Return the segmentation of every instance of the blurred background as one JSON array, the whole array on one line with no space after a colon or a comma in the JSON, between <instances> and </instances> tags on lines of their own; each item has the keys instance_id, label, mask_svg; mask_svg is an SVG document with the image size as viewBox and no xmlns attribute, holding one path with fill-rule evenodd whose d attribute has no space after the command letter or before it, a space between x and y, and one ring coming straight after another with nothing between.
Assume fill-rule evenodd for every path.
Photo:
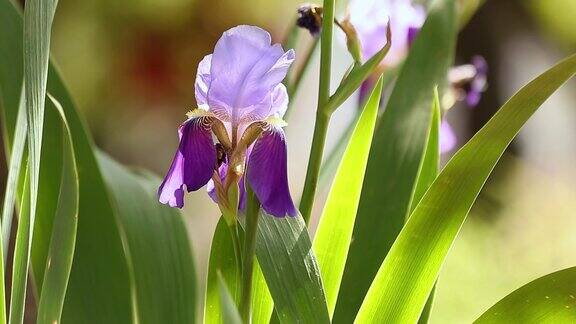
<instances>
[{"instance_id":1,"label":"blurred background","mask_svg":"<svg viewBox=\"0 0 576 324\"><path fill-rule=\"evenodd\" d=\"M152 170L162 176L167 169L177 146L177 127L185 118L186 111L195 106L193 86L197 65L203 56L212 52L214 44L224 30L239 24L259 25L271 32L275 41L280 42L295 19L295 12L300 2L296 0L162 0L124 0L74 1L60 0L54 26L52 49L53 55L95 138L97 145L125 164ZM573 80L553 97L531 120L503 158L475 206L451 252L441 274L432 319L433 323L453 323L470 322L495 302L516 288L536 278L559 269L576 265L576 218L574 214L576 207L576 84ZM487 0L460 33L456 63L465 63L475 54L484 55L490 67L489 87L476 110L454 107L446 116L459 133L459 144L464 143L517 89L576 49L576 0ZM288 128L290 185L294 197L299 197L302 189L312 133L317 92L318 60L317 54L295 100ZM187 196L184 213L194 248L199 278L203 288L211 237L220 212L202 190ZM332 123L328 144L332 147L352 116L355 97L340 109ZM350 62L342 42L336 42L333 85L337 85L344 71ZM302 31L296 51L303 54L312 38ZM316 207L316 218L326 192L321 192Z\"/></svg>"}]
</instances>

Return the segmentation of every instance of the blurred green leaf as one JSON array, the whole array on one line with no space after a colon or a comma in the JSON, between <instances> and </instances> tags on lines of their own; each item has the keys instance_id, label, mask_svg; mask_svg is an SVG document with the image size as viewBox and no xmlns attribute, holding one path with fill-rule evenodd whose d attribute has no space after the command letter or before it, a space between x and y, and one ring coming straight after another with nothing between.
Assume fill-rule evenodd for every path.
<instances>
[{"instance_id":1,"label":"blurred green leaf","mask_svg":"<svg viewBox=\"0 0 576 324\"><path fill-rule=\"evenodd\" d=\"M52 232L41 294L39 301L37 323L58 323L60 320L73 259L76 239L78 216L78 176L70 131L62 108L58 102L49 95L50 101L47 106L57 110L61 118L62 128L64 132L62 149L63 155L63 162L59 197L55 216L53 221Z\"/></svg>"},{"instance_id":2,"label":"blurred green leaf","mask_svg":"<svg viewBox=\"0 0 576 324\"><path fill-rule=\"evenodd\" d=\"M332 316L336 303L349 246L352 238L352 234L365 171L371 144L382 91L382 78L380 78L365 106L352 134L330 190L314 240L313 246L317 259L324 285L329 313Z\"/></svg>"},{"instance_id":3,"label":"blurred green leaf","mask_svg":"<svg viewBox=\"0 0 576 324\"><path fill-rule=\"evenodd\" d=\"M212 323L216 324L225 323L223 318L224 306L221 302L220 296L219 277L225 281L227 288L235 301L240 301L240 283L238 282L240 265L237 264L231 235L228 226L222 216L219 221L215 230L211 245L208 269L204 310L204 323Z\"/></svg>"},{"instance_id":4,"label":"blurred green leaf","mask_svg":"<svg viewBox=\"0 0 576 324\"><path fill-rule=\"evenodd\" d=\"M138 182L141 187L136 194L150 212L155 209L156 222L149 217L131 214L132 220L121 219L122 215L117 214L117 209L127 210L133 206L112 206L108 190L104 183L94 152L92 140L56 70L50 65L48 76L48 91L62 104L74 141L80 184L79 219L75 254L62 316L62 322L79 323L129 323L137 319L141 322L154 321L158 313L177 312L166 318L173 319L178 318L187 323L193 320L195 310L193 300L193 274L186 251L190 248L187 240L183 244L184 230L182 222L173 211L157 207L155 191L159 181L127 174L120 177L131 183L124 183L128 188L137 186L131 181ZM0 39L0 52L4 61L0 63L0 78L3 102L18 102L20 94L12 83L21 85L22 79L14 79L18 74L10 75L12 69L4 67L16 65L22 68L21 53L15 52L15 48L22 48L22 27L18 11L5 0L0 0L3 18L0 22L2 32L5 23L15 36ZM56 205L59 186L49 183L58 179L50 174L59 174L57 159L62 144L60 120L56 112L46 111L44 141L43 145L52 149L42 151L42 167L40 172L39 205L38 215L45 213ZM32 254L32 267L35 281L40 284L44 276L44 269L52 226L52 218L37 216ZM4 105L4 131L14 131L17 112L17 104ZM140 217L146 217L142 222L142 228L135 226L128 233L119 229L118 224L140 221ZM171 266L177 271L167 276L174 282L164 281L166 276L156 277L156 271L163 273ZM151 269L149 264L165 264L161 269ZM143 257L143 251L147 249L158 252ZM167 290L173 298L158 298ZM147 309L141 305L150 305L151 301L155 302L154 309ZM178 249L174 249L174 241L178 242ZM45 144L49 139L54 147ZM55 156L49 159L46 152ZM142 268L136 273L133 268ZM186 290L179 290L182 285ZM3 89L13 89L7 92ZM177 289L173 287L178 282Z\"/></svg>"},{"instance_id":5,"label":"blurred green leaf","mask_svg":"<svg viewBox=\"0 0 576 324\"><path fill-rule=\"evenodd\" d=\"M51 65L48 75L48 90L63 106L73 139L80 182L79 218L75 254L61 321L75 323L127 323L132 321L132 307L128 270L113 210L110 205L108 195L92 150L92 142L74 105L56 70ZM21 49L23 37L22 17L17 9L7 0L0 0L2 18L0 31L9 33L0 39L0 50L3 60L0 64L1 81L4 119L2 118L4 132L10 134L7 138L13 138L18 108L21 92L23 66ZM43 155L39 193L40 205L38 212L48 214L53 207L44 204L56 204L59 188L49 183L57 178L49 174L60 174L56 157L62 157L61 153L55 154L62 143L60 120L56 111L48 110L45 117L44 140L52 140L55 147L43 145L52 149L41 152L55 155L53 163ZM32 268L37 287L41 288L51 230L51 219L40 215L35 220L40 223L35 225L32 252ZM47 174L46 179L41 175Z\"/></svg>"},{"instance_id":6,"label":"blurred green leaf","mask_svg":"<svg viewBox=\"0 0 576 324\"><path fill-rule=\"evenodd\" d=\"M226 285L225 281L219 273L218 277L218 281L220 300L222 316L223 323L230 324L241 324L242 322L241 317L235 303L234 299L231 294Z\"/></svg>"},{"instance_id":7,"label":"blurred green leaf","mask_svg":"<svg viewBox=\"0 0 576 324\"><path fill-rule=\"evenodd\" d=\"M329 323L329 316L319 270L312 249L309 235L302 216L277 218L262 212L259 218L256 246L256 255L274 301L274 307L281 323Z\"/></svg>"},{"instance_id":8,"label":"blurred green leaf","mask_svg":"<svg viewBox=\"0 0 576 324\"><path fill-rule=\"evenodd\" d=\"M401 229L408 214L416 185L418 171L423 157L431 114L431 107L434 86L442 88L449 67L452 63L457 26L457 19L454 1L450 0L437 1L431 9L429 15L412 48L402 68L385 110L377 126L370 154L352 239L334 316L335 323L347 323L352 322L373 279L393 242Z\"/></svg>"},{"instance_id":9,"label":"blurred green leaf","mask_svg":"<svg viewBox=\"0 0 576 324\"><path fill-rule=\"evenodd\" d=\"M415 208L384 261L367 294L356 319L359 323L372 322L382 323L393 322L416 322L420 315L449 249L482 187L502 154L523 125L548 97L576 73L576 55L573 55L547 71L525 86L505 104L475 136L455 154L436 179Z\"/></svg>"},{"instance_id":10,"label":"blurred green leaf","mask_svg":"<svg viewBox=\"0 0 576 324\"><path fill-rule=\"evenodd\" d=\"M576 319L576 267L572 267L543 276L521 287L505 297L489 309L474 322L475 324L492 323L524 323L529 324L552 323L573 323Z\"/></svg>"},{"instance_id":11,"label":"blurred green leaf","mask_svg":"<svg viewBox=\"0 0 576 324\"><path fill-rule=\"evenodd\" d=\"M184 223L178 210L159 203L156 197L157 186L160 182L159 178L149 175L138 175L131 172L101 152L98 157L103 173L105 182L111 194L111 199L120 224L121 233L129 264L131 285L134 289L133 297L135 309L139 323L191 323L195 322L196 306L196 287L194 265L190 245Z\"/></svg>"}]
</instances>

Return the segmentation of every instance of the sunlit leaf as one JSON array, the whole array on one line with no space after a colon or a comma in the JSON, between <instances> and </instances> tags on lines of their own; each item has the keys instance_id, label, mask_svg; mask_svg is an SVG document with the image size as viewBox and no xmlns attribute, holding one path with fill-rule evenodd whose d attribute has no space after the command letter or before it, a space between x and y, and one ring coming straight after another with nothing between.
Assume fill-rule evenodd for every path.
<instances>
[{"instance_id":1,"label":"sunlit leaf","mask_svg":"<svg viewBox=\"0 0 576 324\"><path fill-rule=\"evenodd\" d=\"M380 79L371 94L356 125L339 166L322 214L314 240L313 248L316 254L325 290L329 313L332 315L335 307L341 280L351 239L366 166L372 140L382 89L382 79Z\"/></svg>"},{"instance_id":2,"label":"sunlit leaf","mask_svg":"<svg viewBox=\"0 0 576 324\"><path fill-rule=\"evenodd\" d=\"M418 320L449 249L482 187L502 154L523 125L548 97L576 73L576 55L573 55L547 71L525 86L506 103L474 137L459 150L447 164L420 201L402 230L378 272L368 292L356 319L360 323L370 322L385 323L407 322L412 323Z\"/></svg>"},{"instance_id":3,"label":"sunlit leaf","mask_svg":"<svg viewBox=\"0 0 576 324\"><path fill-rule=\"evenodd\" d=\"M263 212L259 218L256 246L256 255L274 302L275 309L281 323L301 322L306 323L329 323L328 311L319 270L313 253L310 239L304 221L300 215L295 217L276 218Z\"/></svg>"},{"instance_id":4,"label":"sunlit leaf","mask_svg":"<svg viewBox=\"0 0 576 324\"><path fill-rule=\"evenodd\" d=\"M453 59L457 26L455 5L453 0L440 0L433 6L423 27L415 41L399 75L384 112L379 121L375 133L370 154L353 234L353 239L348 256L334 316L335 323L347 323L352 322L373 279L393 242L401 229L408 214L415 189L418 171L423 157L430 118L433 90L437 85L441 89Z\"/></svg>"},{"instance_id":5,"label":"sunlit leaf","mask_svg":"<svg viewBox=\"0 0 576 324\"><path fill-rule=\"evenodd\" d=\"M219 278L221 277L226 284L227 289L237 303L240 298L240 284L238 280L239 275L238 271L239 267L235 257L231 233L223 217L220 217L212 241L210 252L206 289L204 315L204 323L212 323L217 324L224 323L223 310L224 305L221 304Z\"/></svg>"},{"instance_id":6,"label":"sunlit leaf","mask_svg":"<svg viewBox=\"0 0 576 324\"><path fill-rule=\"evenodd\" d=\"M222 276L218 275L218 281L219 291L222 316L223 323L230 324L242 324L242 321L234 299L227 287L225 281Z\"/></svg>"},{"instance_id":7,"label":"sunlit leaf","mask_svg":"<svg viewBox=\"0 0 576 324\"><path fill-rule=\"evenodd\" d=\"M479 324L490 323L569 323L575 322L576 316L576 266L546 275L531 282L521 287L505 297L489 309L473 323Z\"/></svg>"}]
</instances>

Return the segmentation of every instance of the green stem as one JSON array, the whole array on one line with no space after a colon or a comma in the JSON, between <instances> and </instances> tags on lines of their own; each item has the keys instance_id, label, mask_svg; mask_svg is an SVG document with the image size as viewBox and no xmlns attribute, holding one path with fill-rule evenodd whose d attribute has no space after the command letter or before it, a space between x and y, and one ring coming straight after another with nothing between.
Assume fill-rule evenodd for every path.
<instances>
[{"instance_id":1,"label":"green stem","mask_svg":"<svg viewBox=\"0 0 576 324\"><path fill-rule=\"evenodd\" d=\"M300 210L305 221L308 223L310 218L315 196L321 163L330 117L330 113L326 109L326 105L330 98L330 87L331 69L332 53L333 25L335 8L334 4L335 0L324 0L323 11L323 21L321 37L321 50L320 73L318 103L314 133L304 188L300 205Z\"/></svg>"},{"instance_id":2,"label":"green stem","mask_svg":"<svg viewBox=\"0 0 576 324\"><path fill-rule=\"evenodd\" d=\"M255 251L256 235L257 231L260 205L251 187L247 183L246 187L247 201L244 248L243 259L243 264L242 268L243 272L243 276L240 306L239 308L242 319L244 323L250 323L252 286L254 259Z\"/></svg>"},{"instance_id":3,"label":"green stem","mask_svg":"<svg viewBox=\"0 0 576 324\"><path fill-rule=\"evenodd\" d=\"M318 182L321 164L330 117L331 116L318 111L314 132L313 139L308 166L307 170L305 183L300 204L300 211L306 223L308 224L311 214Z\"/></svg>"}]
</instances>

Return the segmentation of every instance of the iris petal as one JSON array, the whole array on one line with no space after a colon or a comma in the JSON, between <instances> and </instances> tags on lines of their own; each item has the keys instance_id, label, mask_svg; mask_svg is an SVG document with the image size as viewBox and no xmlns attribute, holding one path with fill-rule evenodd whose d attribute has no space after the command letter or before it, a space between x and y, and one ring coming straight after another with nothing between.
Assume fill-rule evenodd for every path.
<instances>
[{"instance_id":1,"label":"iris petal","mask_svg":"<svg viewBox=\"0 0 576 324\"><path fill-rule=\"evenodd\" d=\"M456 146L457 142L457 138L450 124L446 120L442 120L440 128L440 149L441 153L446 153L452 151Z\"/></svg>"},{"instance_id":2,"label":"iris petal","mask_svg":"<svg viewBox=\"0 0 576 324\"><path fill-rule=\"evenodd\" d=\"M285 52L279 44L271 45L271 38L269 33L259 27L251 26L239 26L226 31L217 43L212 57L210 70L211 82L207 95L208 103L212 112L224 121L238 121L248 115L259 115L270 112L272 102L271 98L273 90L285 77L289 67L294 59L294 50Z\"/></svg>"},{"instance_id":3,"label":"iris petal","mask_svg":"<svg viewBox=\"0 0 576 324\"><path fill-rule=\"evenodd\" d=\"M198 107L203 109L208 110L208 102L207 95L211 82L211 77L210 70L211 68L212 54L211 54L204 57L200 62L198 66L195 84L195 95Z\"/></svg>"},{"instance_id":4,"label":"iris petal","mask_svg":"<svg viewBox=\"0 0 576 324\"><path fill-rule=\"evenodd\" d=\"M210 126L206 122L207 119L203 117L198 117L187 120L179 129L180 143L169 170L158 191L159 201L164 204L168 204L172 207L183 208L184 184L189 192L197 190L205 185L211 179L216 162L216 153L210 131Z\"/></svg>"},{"instance_id":5,"label":"iris petal","mask_svg":"<svg viewBox=\"0 0 576 324\"><path fill-rule=\"evenodd\" d=\"M297 212L290 195L288 183L287 168L287 150L284 131L281 128L273 126L269 126L260 136L256 141L249 156L247 167L247 178L255 193L261 203L264 210L275 217L296 216Z\"/></svg>"}]
</instances>

